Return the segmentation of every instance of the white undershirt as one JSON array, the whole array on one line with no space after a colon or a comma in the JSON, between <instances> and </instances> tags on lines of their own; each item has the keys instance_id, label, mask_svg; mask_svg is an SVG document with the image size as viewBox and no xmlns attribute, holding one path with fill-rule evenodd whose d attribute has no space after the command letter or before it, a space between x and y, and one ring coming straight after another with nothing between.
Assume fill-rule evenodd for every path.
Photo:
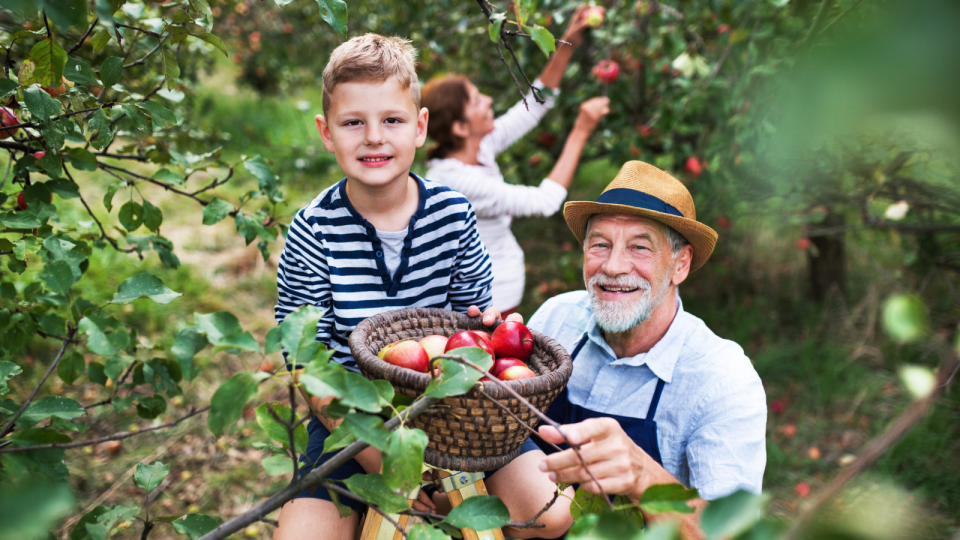
<instances>
[{"instance_id":1,"label":"white undershirt","mask_svg":"<svg viewBox=\"0 0 960 540\"><path fill-rule=\"evenodd\" d=\"M538 186L525 186L506 183L495 160L496 156L536 126L555 101L545 92L546 104L538 104L529 93L526 97L529 112L521 101L495 121L495 128L481 142L478 154L479 165L468 165L454 158L428 160L427 179L449 186L464 195L472 205L477 215L480 236L490 255L494 272L493 293L494 304L500 311L516 308L522 299L525 279L524 254L509 228L514 216L550 216L559 210L567 194L567 190L559 184L547 178ZM542 88L542 83L538 80L533 84Z\"/></svg>"}]
</instances>

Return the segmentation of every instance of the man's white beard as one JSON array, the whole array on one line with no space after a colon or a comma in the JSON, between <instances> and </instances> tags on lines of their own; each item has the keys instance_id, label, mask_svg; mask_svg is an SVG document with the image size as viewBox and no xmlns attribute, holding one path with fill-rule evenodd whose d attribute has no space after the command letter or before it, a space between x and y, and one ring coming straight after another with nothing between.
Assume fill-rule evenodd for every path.
<instances>
[{"instance_id":1,"label":"man's white beard","mask_svg":"<svg viewBox=\"0 0 960 540\"><path fill-rule=\"evenodd\" d=\"M657 291L653 291L650 281L638 276L626 276L615 279L599 273L589 279L587 286L590 296L593 314L599 328L605 333L624 333L634 328L649 318L654 310L664 298L668 290L669 275L665 276L665 281ZM639 300L628 302L604 301L600 299L597 290L598 286L642 289L643 293Z\"/></svg>"}]
</instances>

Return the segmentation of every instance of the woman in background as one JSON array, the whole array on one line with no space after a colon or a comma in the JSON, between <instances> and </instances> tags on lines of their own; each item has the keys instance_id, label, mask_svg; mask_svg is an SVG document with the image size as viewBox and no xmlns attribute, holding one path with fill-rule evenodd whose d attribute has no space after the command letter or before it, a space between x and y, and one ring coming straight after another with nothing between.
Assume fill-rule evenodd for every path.
<instances>
[{"instance_id":1,"label":"woman in background","mask_svg":"<svg viewBox=\"0 0 960 540\"><path fill-rule=\"evenodd\" d=\"M583 5L576 10L562 39L572 45L560 44L533 86L552 90L542 105L527 94L528 111L521 101L499 118L494 119L491 98L482 93L463 75L447 75L430 80L422 89L422 103L429 111L428 136L437 144L429 150L427 179L449 186L465 195L477 213L479 234L492 259L494 277L493 301L504 317L517 308L523 295L525 278L524 254L509 228L514 216L550 216L560 209L574 175L583 147L603 116L609 112L609 100L605 97L590 98L581 104L580 111L560 156L549 175L536 187L506 183L495 160L496 156L535 127L553 104L556 92L575 47L580 44L585 26Z\"/></svg>"}]
</instances>

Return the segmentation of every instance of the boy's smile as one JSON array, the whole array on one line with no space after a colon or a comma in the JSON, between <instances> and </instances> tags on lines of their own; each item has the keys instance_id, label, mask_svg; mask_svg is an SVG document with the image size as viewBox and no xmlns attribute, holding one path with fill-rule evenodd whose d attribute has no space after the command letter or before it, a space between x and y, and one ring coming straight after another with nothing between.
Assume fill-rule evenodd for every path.
<instances>
[{"instance_id":1,"label":"boy's smile","mask_svg":"<svg viewBox=\"0 0 960 540\"><path fill-rule=\"evenodd\" d=\"M368 188L388 187L398 180L406 181L416 150L426 142L427 109L417 110L410 89L403 89L399 81L391 77L384 81L351 82L338 84L331 94L331 106L326 115L316 117L317 126L327 150L335 153L339 165L349 179L354 180Z\"/></svg>"}]
</instances>

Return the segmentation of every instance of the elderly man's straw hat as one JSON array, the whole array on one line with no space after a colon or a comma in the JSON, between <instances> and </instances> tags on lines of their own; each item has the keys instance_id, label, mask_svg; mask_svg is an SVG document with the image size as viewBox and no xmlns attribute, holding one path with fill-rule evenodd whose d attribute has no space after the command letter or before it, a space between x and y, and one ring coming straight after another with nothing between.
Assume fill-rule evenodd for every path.
<instances>
[{"instance_id":1,"label":"elderly man's straw hat","mask_svg":"<svg viewBox=\"0 0 960 540\"><path fill-rule=\"evenodd\" d=\"M638 161L628 161L595 202L585 201L573 201L565 203L564 214L566 222L579 241L583 243L589 218L594 215L607 213L636 215L658 221L673 228L686 238L693 248L691 271L695 271L705 263L714 249L718 236L713 229L697 221L694 203L690 193L682 183L665 172L649 164Z\"/></svg>"}]
</instances>

